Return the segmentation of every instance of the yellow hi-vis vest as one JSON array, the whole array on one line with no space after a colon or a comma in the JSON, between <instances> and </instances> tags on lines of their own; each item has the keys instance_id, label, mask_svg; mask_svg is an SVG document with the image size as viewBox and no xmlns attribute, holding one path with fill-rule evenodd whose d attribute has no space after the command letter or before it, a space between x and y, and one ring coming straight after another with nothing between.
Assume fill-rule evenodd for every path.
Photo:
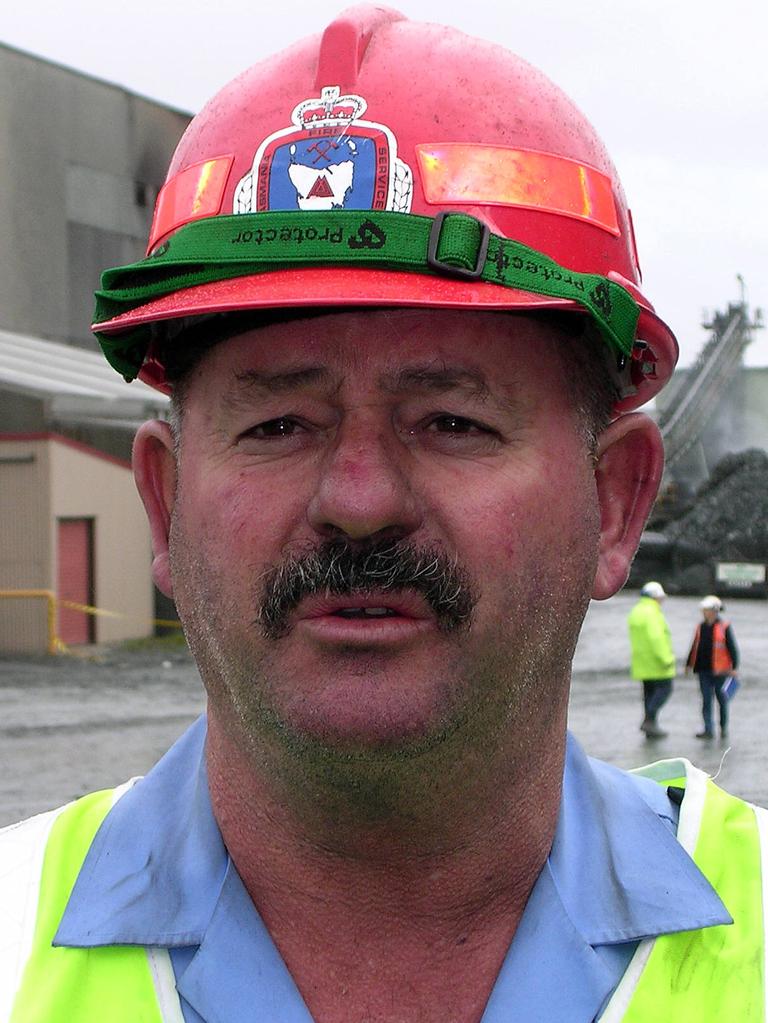
<instances>
[{"instance_id":1,"label":"yellow hi-vis vest","mask_svg":"<svg viewBox=\"0 0 768 1023\"><path fill-rule=\"evenodd\" d=\"M0 1023L180 1023L184 1023L170 960L165 949L112 945L89 949L52 947L51 943L81 866L100 823L123 790L91 794L59 811L42 815L0 832L0 918L9 935L0 934ZM642 941L599 1020L609 1023L768 1023L765 908L768 904L768 812L722 792L705 774L683 759L657 763L637 772L662 784L684 787L677 838L718 892L735 923L664 935ZM7 893L16 907L8 911Z\"/></svg>"}]
</instances>

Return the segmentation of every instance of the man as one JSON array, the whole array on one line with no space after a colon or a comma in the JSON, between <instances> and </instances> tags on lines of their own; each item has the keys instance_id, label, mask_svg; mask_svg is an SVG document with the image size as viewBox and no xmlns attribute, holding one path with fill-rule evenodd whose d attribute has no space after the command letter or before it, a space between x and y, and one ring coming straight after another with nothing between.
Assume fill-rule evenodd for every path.
<instances>
[{"instance_id":1,"label":"man","mask_svg":"<svg viewBox=\"0 0 768 1023\"><path fill-rule=\"evenodd\" d=\"M531 67L500 48L378 8L362 7L235 80L194 120L180 144L158 203L146 261L104 275L97 308L98 335L113 366L173 392L172 423L146 423L135 440L135 471L152 529L157 584L175 599L209 695L209 711L144 780L24 824L4 839L31 851L16 857L19 929L8 986L17 1021L400 1021L746 1019L763 1004L759 842L755 812L679 761L634 777L589 760L565 734L570 661L589 598L605 599L622 586L662 472L659 431L636 409L668 379L675 361L675 340L642 295L626 204L614 170L590 126L561 92ZM722 820L737 822L744 869L722 871L721 858L734 844Z\"/></svg>"},{"instance_id":2,"label":"man","mask_svg":"<svg viewBox=\"0 0 768 1023\"><path fill-rule=\"evenodd\" d=\"M723 605L717 595L708 595L703 598L699 605L703 619L696 628L686 664L686 675L693 671L698 675L702 699L703 731L696 733L696 737L702 739L714 739L713 710L713 698L717 699L719 707L720 733L722 739L728 738L729 696L726 687L727 680L736 674L739 662L739 652L731 625L720 617Z\"/></svg>"},{"instance_id":3,"label":"man","mask_svg":"<svg viewBox=\"0 0 768 1023\"><path fill-rule=\"evenodd\" d=\"M657 714L671 694L675 670L675 659L672 647L670 630L661 608L661 603L667 596L661 584L655 581L649 581L641 588L640 597L628 616L628 623L631 651L631 676L643 682L644 718L640 728L648 738L661 738L668 734L657 724Z\"/></svg>"}]
</instances>

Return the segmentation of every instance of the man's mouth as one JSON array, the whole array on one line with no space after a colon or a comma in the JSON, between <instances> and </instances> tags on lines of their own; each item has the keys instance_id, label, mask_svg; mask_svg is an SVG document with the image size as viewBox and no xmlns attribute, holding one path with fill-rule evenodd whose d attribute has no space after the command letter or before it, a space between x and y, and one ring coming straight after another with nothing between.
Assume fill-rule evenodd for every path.
<instances>
[{"instance_id":1,"label":"man's mouth","mask_svg":"<svg viewBox=\"0 0 768 1023\"><path fill-rule=\"evenodd\" d=\"M379 594L351 594L347 597L323 595L310 597L301 602L295 614L298 620L311 620L330 617L348 620L381 620L394 618L418 620L431 619L435 617L424 598L418 593Z\"/></svg>"},{"instance_id":2,"label":"man's mouth","mask_svg":"<svg viewBox=\"0 0 768 1023\"><path fill-rule=\"evenodd\" d=\"M399 617L398 613L392 609L387 607L350 607L346 608L341 608L334 612L334 616L344 618L372 618Z\"/></svg>"},{"instance_id":3,"label":"man's mouth","mask_svg":"<svg viewBox=\"0 0 768 1023\"><path fill-rule=\"evenodd\" d=\"M293 615L290 628L299 627L321 643L346 647L362 644L367 647L399 645L413 642L415 638L437 626L437 618L422 595L417 593L377 594L358 593L345 596L316 595L302 600Z\"/></svg>"}]
</instances>

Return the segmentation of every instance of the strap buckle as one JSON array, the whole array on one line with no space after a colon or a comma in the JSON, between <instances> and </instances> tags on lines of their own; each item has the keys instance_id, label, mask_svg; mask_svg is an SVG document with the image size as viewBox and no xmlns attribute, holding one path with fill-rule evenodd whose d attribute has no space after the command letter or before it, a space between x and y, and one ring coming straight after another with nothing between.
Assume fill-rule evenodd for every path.
<instances>
[{"instance_id":1,"label":"strap buckle","mask_svg":"<svg viewBox=\"0 0 768 1023\"><path fill-rule=\"evenodd\" d=\"M490 228L479 219L468 214L459 214L447 211L440 211L435 217L431 228L428 243L427 262L430 267L442 273L467 279L479 279L482 275L486 260L490 237ZM457 215L469 218L477 223L481 231L481 237L477 252L474 268L468 269L442 261L437 257L437 253L443 224L447 217Z\"/></svg>"}]
</instances>

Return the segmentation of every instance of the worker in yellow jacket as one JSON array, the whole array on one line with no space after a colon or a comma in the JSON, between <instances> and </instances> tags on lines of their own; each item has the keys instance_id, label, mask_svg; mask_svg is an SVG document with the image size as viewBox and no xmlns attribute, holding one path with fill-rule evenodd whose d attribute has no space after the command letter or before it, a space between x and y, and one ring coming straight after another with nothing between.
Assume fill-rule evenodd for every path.
<instances>
[{"instance_id":1,"label":"worker in yellow jacket","mask_svg":"<svg viewBox=\"0 0 768 1023\"><path fill-rule=\"evenodd\" d=\"M643 683L644 717L640 727L648 738L660 738L668 734L658 726L657 714L671 695L676 669L675 657L672 647L670 629L661 607L666 595L662 585L655 581L649 581L641 588L639 600L632 609L628 617L628 625L631 650L631 676Z\"/></svg>"}]
</instances>

